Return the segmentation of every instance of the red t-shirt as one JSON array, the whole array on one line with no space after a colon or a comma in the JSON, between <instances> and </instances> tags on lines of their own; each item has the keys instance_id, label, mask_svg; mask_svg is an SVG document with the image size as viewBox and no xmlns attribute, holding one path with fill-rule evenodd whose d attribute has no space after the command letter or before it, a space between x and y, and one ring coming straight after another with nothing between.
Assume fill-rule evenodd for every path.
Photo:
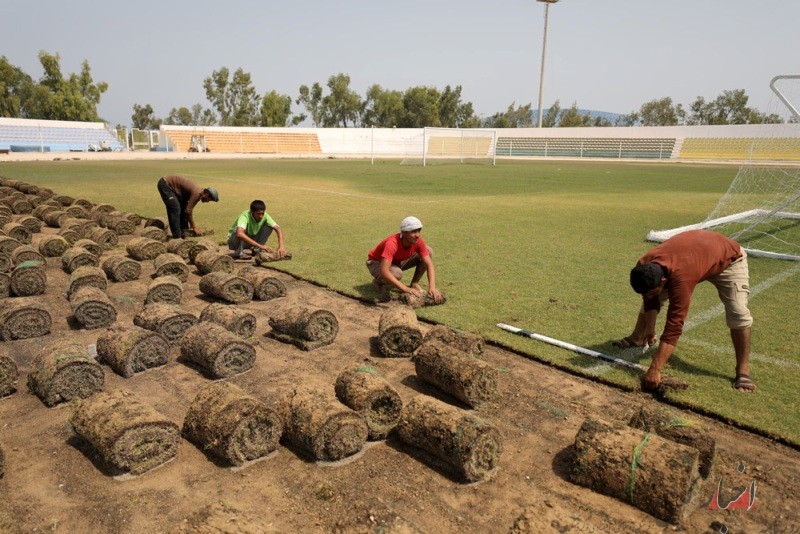
<instances>
[{"instance_id":1,"label":"red t-shirt","mask_svg":"<svg viewBox=\"0 0 800 534\"><path fill-rule=\"evenodd\" d=\"M697 284L721 273L736 259L742 256L741 248L738 243L721 234L705 230L693 230L678 234L650 250L636 264L653 263L661 265L666 271L667 282L664 290L668 294L669 303L665 326L661 340L675 346L682 332L684 322L688 313L692 294ZM658 310L661 306L660 297L656 297L644 300L644 310Z\"/></svg>"},{"instance_id":2,"label":"red t-shirt","mask_svg":"<svg viewBox=\"0 0 800 534\"><path fill-rule=\"evenodd\" d=\"M428 248L424 241L421 237L407 249L403 247L399 232L390 236L383 240L373 249L368 253L368 259L376 261L380 261L384 258L389 259L393 265L399 265L416 253L421 257L428 256Z\"/></svg>"}]
</instances>

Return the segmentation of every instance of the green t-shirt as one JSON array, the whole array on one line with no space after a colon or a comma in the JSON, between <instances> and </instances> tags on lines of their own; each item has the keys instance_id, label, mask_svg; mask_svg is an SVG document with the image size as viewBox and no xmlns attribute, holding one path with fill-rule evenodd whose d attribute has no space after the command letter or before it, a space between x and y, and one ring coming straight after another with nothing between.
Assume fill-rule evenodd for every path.
<instances>
[{"instance_id":1,"label":"green t-shirt","mask_svg":"<svg viewBox=\"0 0 800 534\"><path fill-rule=\"evenodd\" d=\"M233 235L236 231L236 227L242 227L248 236L253 237L257 235L264 225L275 227L276 223L267 212L259 222L255 220L250 210L249 209L244 211L240 214L229 232L229 236Z\"/></svg>"}]
</instances>

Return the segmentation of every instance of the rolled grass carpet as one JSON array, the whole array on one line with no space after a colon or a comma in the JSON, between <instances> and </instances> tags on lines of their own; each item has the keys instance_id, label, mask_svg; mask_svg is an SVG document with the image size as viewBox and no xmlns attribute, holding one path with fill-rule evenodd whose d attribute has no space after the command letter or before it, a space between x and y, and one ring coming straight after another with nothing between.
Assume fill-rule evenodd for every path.
<instances>
[{"instance_id":1,"label":"rolled grass carpet","mask_svg":"<svg viewBox=\"0 0 800 534\"><path fill-rule=\"evenodd\" d=\"M28 386L32 393L38 396L44 404L50 407L63 402L67 402L73 399L86 398L101 390L104 383L104 375L102 367L89 355L87 348L83 344L72 341L59 341L44 348L33 361L31 370L28 375Z\"/></svg>"},{"instance_id":2,"label":"rolled grass carpet","mask_svg":"<svg viewBox=\"0 0 800 534\"><path fill-rule=\"evenodd\" d=\"M698 450L699 454L699 472L703 478L708 478L712 466L715 453L715 439L703 428L696 422L686 418L675 411L665 409L641 407L631 418L628 425L646 432L653 432L666 439L689 446Z\"/></svg>"},{"instance_id":3,"label":"rolled grass carpet","mask_svg":"<svg viewBox=\"0 0 800 534\"><path fill-rule=\"evenodd\" d=\"M111 250L118 245L118 236L114 231L100 227L95 227L89 231L86 235L87 238L95 242L105 251Z\"/></svg>"},{"instance_id":4,"label":"rolled grass carpet","mask_svg":"<svg viewBox=\"0 0 800 534\"><path fill-rule=\"evenodd\" d=\"M260 266L273 262L277 261L292 260L292 254L287 252L283 257L280 257L276 251L271 252L267 252L262 250L257 253L254 257L254 261L255 265Z\"/></svg>"},{"instance_id":5,"label":"rolled grass carpet","mask_svg":"<svg viewBox=\"0 0 800 534\"><path fill-rule=\"evenodd\" d=\"M437 340L444 344L465 352L474 356L482 356L485 344L483 338L473 333L457 330L444 325L437 325L430 328L423 338L423 344L432 340Z\"/></svg>"},{"instance_id":6,"label":"rolled grass carpet","mask_svg":"<svg viewBox=\"0 0 800 534\"><path fill-rule=\"evenodd\" d=\"M189 267L180 255L172 253L164 253L155 258L153 261L156 277L173 276L177 278L183 282L187 281L189 273Z\"/></svg>"},{"instance_id":7,"label":"rolled grass carpet","mask_svg":"<svg viewBox=\"0 0 800 534\"><path fill-rule=\"evenodd\" d=\"M108 392L102 392L80 402L70 418L70 422L76 434L88 442L104 461L115 469L135 475L140 475L174 458L180 442L180 431L177 425L158 412L151 406L135 398L133 394L119 390Z\"/></svg>"},{"instance_id":8,"label":"rolled grass carpet","mask_svg":"<svg viewBox=\"0 0 800 534\"><path fill-rule=\"evenodd\" d=\"M250 395L238 387L228 382L217 382L208 385L199 391L190 406L184 421L182 433L190 441L203 451L232 465L237 466L265 456L276 450L283 431L283 422L280 411L272 408L262 401Z\"/></svg>"},{"instance_id":9,"label":"rolled grass carpet","mask_svg":"<svg viewBox=\"0 0 800 534\"><path fill-rule=\"evenodd\" d=\"M256 352L254 347L229 330L215 323L209 322L200 322L187 329L181 341L181 358L185 361L196 365L208 376L213 379L226 378L242 373L252 368L255 362Z\"/></svg>"},{"instance_id":10,"label":"rolled grass carpet","mask_svg":"<svg viewBox=\"0 0 800 534\"><path fill-rule=\"evenodd\" d=\"M135 315L133 321L135 325L161 334L169 341L170 345L178 345L186 332L190 327L197 323L197 318L190 313L182 311L177 307L164 303L151 303L144 306L142 310Z\"/></svg>"},{"instance_id":11,"label":"rolled grass carpet","mask_svg":"<svg viewBox=\"0 0 800 534\"><path fill-rule=\"evenodd\" d=\"M42 228L42 221L39 219L31 215L23 215L17 219L17 223L22 225L26 227L32 234L40 233Z\"/></svg>"},{"instance_id":12,"label":"rolled grass carpet","mask_svg":"<svg viewBox=\"0 0 800 534\"><path fill-rule=\"evenodd\" d=\"M122 255L117 254L107 257L102 263L102 268L108 278L115 282L124 282L137 280L140 278L142 269L141 264L137 261Z\"/></svg>"},{"instance_id":13,"label":"rolled grass carpet","mask_svg":"<svg viewBox=\"0 0 800 534\"><path fill-rule=\"evenodd\" d=\"M11 257L13 265L17 266L25 262L33 261L38 262L45 266L46 262L46 258L33 247L29 245L24 245L12 251Z\"/></svg>"},{"instance_id":14,"label":"rolled grass carpet","mask_svg":"<svg viewBox=\"0 0 800 534\"><path fill-rule=\"evenodd\" d=\"M154 226L146 226L146 227L135 229L134 235L138 237L144 237L158 241L167 242L167 235L164 230Z\"/></svg>"},{"instance_id":15,"label":"rolled grass carpet","mask_svg":"<svg viewBox=\"0 0 800 534\"><path fill-rule=\"evenodd\" d=\"M11 271L14 265L13 264L10 254L0 252L0 272L4 273L5 272Z\"/></svg>"},{"instance_id":16,"label":"rolled grass carpet","mask_svg":"<svg viewBox=\"0 0 800 534\"><path fill-rule=\"evenodd\" d=\"M11 278L9 274L0 271L0 299L4 299L10 296L11 292Z\"/></svg>"},{"instance_id":17,"label":"rolled grass carpet","mask_svg":"<svg viewBox=\"0 0 800 534\"><path fill-rule=\"evenodd\" d=\"M160 334L134 325L114 325L101 334L98 338L96 343L97 353L100 360L108 365L119 375L125 378L129 378L139 372L164 365L168 362L170 347L168 340Z\"/></svg>"},{"instance_id":18,"label":"rolled grass carpet","mask_svg":"<svg viewBox=\"0 0 800 534\"><path fill-rule=\"evenodd\" d=\"M307 351L331 344L335 339L339 329L338 322L334 314L327 310L298 305L287 308L282 314L269 318L269 324L272 328L268 335L284 343L290 343L302 349Z\"/></svg>"},{"instance_id":19,"label":"rolled grass carpet","mask_svg":"<svg viewBox=\"0 0 800 534\"><path fill-rule=\"evenodd\" d=\"M99 262L98 257L82 247L78 246L73 246L65 251L62 256L62 264L63 270L70 274L78 268L85 265L98 266Z\"/></svg>"},{"instance_id":20,"label":"rolled grass carpet","mask_svg":"<svg viewBox=\"0 0 800 534\"><path fill-rule=\"evenodd\" d=\"M235 304L243 304L252 301L254 286L244 278L225 272L210 272L202 277L199 283L199 288L203 294Z\"/></svg>"},{"instance_id":21,"label":"rolled grass carpet","mask_svg":"<svg viewBox=\"0 0 800 534\"><path fill-rule=\"evenodd\" d=\"M0 355L0 397L4 397L13 393L16 389L15 385L19 376L18 368L15 361L9 355Z\"/></svg>"},{"instance_id":22,"label":"rolled grass carpet","mask_svg":"<svg viewBox=\"0 0 800 534\"><path fill-rule=\"evenodd\" d=\"M117 315L116 309L105 292L102 290L92 286L84 286L73 292L69 299L75 320L85 329L105 328L113 324L116 320Z\"/></svg>"},{"instance_id":23,"label":"rolled grass carpet","mask_svg":"<svg viewBox=\"0 0 800 534\"><path fill-rule=\"evenodd\" d=\"M11 272L10 287L12 294L21 297L26 297L45 294L47 286L47 280L45 264L37 261L26 261L19 265Z\"/></svg>"},{"instance_id":24,"label":"rolled grass carpet","mask_svg":"<svg viewBox=\"0 0 800 534\"><path fill-rule=\"evenodd\" d=\"M71 246L77 241L81 238L80 234L74 230L70 229L60 229L57 234L65 239L69 244Z\"/></svg>"},{"instance_id":25,"label":"rolled grass carpet","mask_svg":"<svg viewBox=\"0 0 800 534\"><path fill-rule=\"evenodd\" d=\"M126 251L128 255L135 259L140 261L147 260L153 260L160 255L166 253L166 247L162 242L144 237L134 237L129 240L126 246Z\"/></svg>"},{"instance_id":26,"label":"rolled grass carpet","mask_svg":"<svg viewBox=\"0 0 800 534\"><path fill-rule=\"evenodd\" d=\"M216 243L211 240L207 239L200 239L196 240L190 240L188 241L191 245L188 251L189 261L194 264L196 257L200 252L207 251L213 251L218 252L219 247Z\"/></svg>"},{"instance_id":27,"label":"rolled grass carpet","mask_svg":"<svg viewBox=\"0 0 800 534\"><path fill-rule=\"evenodd\" d=\"M82 238L77 241L73 244L73 247L81 247L85 249L91 253L95 256L99 258L104 251L100 245L96 242L90 239L86 238Z\"/></svg>"},{"instance_id":28,"label":"rolled grass carpet","mask_svg":"<svg viewBox=\"0 0 800 534\"><path fill-rule=\"evenodd\" d=\"M207 250L199 251L195 256L193 261L199 272L202 275L214 272L233 273L233 260L229 255L220 253L216 250Z\"/></svg>"},{"instance_id":29,"label":"rolled grass carpet","mask_svg":"<svg viewBox=\"0 0 800 534\"><path fill-rule=\"evenodd\" d=\"M389 357L410 357L422 343L423 335L416 314L413 309L407 306L399 305L390 308L382 314L379 321L378 336L378 347L383 355Z\"/></svg>"},{"instance_id":30,"label":"rolled grass carpet","mask_svg":"<svg viewBox=\"0 0 800 534\"><path fill-rule=\"evenodd\" d=\"M74 292L83 287L95 287L103 291L107 289L108 282L106 274L101 268L94 266L82 266L71 273L68 281L67 290L67 295L70 299Z\"/></svg>"},{"instance_id":31,"label":"rolled grass carpet","mask_svg":"<svg viewBox=\"0 0 800 534\"><path fill-rule=\"evenodd\" d=\"M202 311L199 319L200 322L209 321L217 324L236 334L240 337L246 339L254 335L257 324L255 315L237 307L219 303L211 303Z\"/></svg>"},{"instance_id":32,"label":"rolled grass carpet","mask_svg":"<svg viewBox=\"0 0 800 534\"><path fill-rule=\"evenodd\" d=\"M158 277L149 285L145 300L146 305L154 303L163 303L167 304L180 305L183 295L183 286L180 280L172 276Z\"/></svg>"},{"instance_id":33,"label":"rolled grass carpet","mask_svg":"<svg viewBox=\"0 0 800 534\"><path fill-rule=\"evenodd\" d=\"M185 261L189 261L190 257L189 253L194 245L194 242L190 240L180 239L172 239L167 241L166 242L166 246L167 252L178 255Z\"/></svg>"},{"instance_id":34,"label":"rolled grass carpet","mask_svg":"<svg viewBox=\"0 0 800 534\"><path fill-rule=\"evenodd\" d=\"M429 397L417 396L403 407L397 429L399 438L404 442L427 452L446 464L449 470L465 481L472 482L484 479L498 464L503 448L502 436L496 427L491 423L450 405Z\"/></svg>"},{"instance_id":35,"label":"rolled grass carpet","mask_svg":"<svg viewBox=\"0 0 800 534\"><path fill-rule=\"evenodd\" d=\"M455 397L470 406L474 407L488 401L496 401L499 397L498 372L488 364L466 353L437 341L433 340L419 347L413 358L416 374L426 382Z\"/></svg>"},{"instance_id":36,"label":"rolled grass carpet","mask_svg":"<svg viewBox=\"0 0 800 534\"><path fill-rule=\"evenodd\" d=\"M399 421L402 408L402 401L396 390L371 367L363 366L354 366L344 370L338 375L335 385L335 392L339 401L361 415L367 424L369 440L380 440L385 438L396 426Z\"/></svg>"},{"instance_id":37,"label":"rolled grass carpet","mask_svg":"<svg viewBox=\"0 0 800 534\"><path fill-rule=\"evenodd\" d=\"M283 440L289 444L306 452L313 458L320 461L337 461L359 452L366 442L368 431L364 419L354 411L338 402L336 398L322 391L306 389L295 389L281 399L281 407L283 411L284 429Z\"/></svg>"},{"instance_id":38,"label":"rolled grass carpet","mask_svg":"<svg viewBox=\"0 0 800 534\"><path fill-rule=\"evenodd\" d=\"M11 237L4 235L0 234L0 252L1 252L10 256L16 248L23 246L23 243Z\"/></svg>"},{"instance_id":39,"label":"rolled grass carpet","mask_svg":"<svg viewBox=\"0 0 800 534\"><path fill-rule=\"evenodd\" d=\"M2 227L3 233L7 236L16 240L23 244L30 244L32 239L32 233L24 226L15 222L11 222L6 224Z\"/></svg>"},{"instance_id":40,"label":"rolled grass carpet","mask_svg":"<svg viewBox=\"0 0 800 534\"><path fill-rule=\"evenodd\" d=\"M611 423L590 417L586 418L576 436L572 449L572 461L568 477L572 482L626 502L664 521L677 523L693 508L691 504L695 482L699 479L698 462L699 453L696 449L664 439L656 434L635 429L620 423Z\"/></svg>"},{"instance_id":41,"label":"rolled grass carpet","mask_svg":"<svg viewBox=\"0 0 800 534\"><path fill-rule=\"evenodd\" d=\"M237 275L249 281L254 286L254 298L264 301L270 300L287 295L285 286L281 280L273 276L266 270L248 266L239 270Z\"/></svg>"},{"instance_id":42,"label":"rolled grass carpet","mask_svg":"<svg viewBox=\"0 0 800 534\"><path fill-rule=\"evenodd\" d=\"M25 339L44 336L50 333L52 322L50 314L45 306L31 297L21 297L13 299L5 299L0 302L0 339L7 341L19 339Z\"/></svg>"},{"instance_id":43,"label":"rolled grass carpet","mask_svg":"<svg viewBox=\"0 0 800 534\"><path fill-rule=\"evenodd\" d=\"M410 293L404 293L400 295L400 302L414 308L416 308L439 305L446 303L447 298L445 292L440 292L442 297L442 303L437 304L433 298L429 295L427 291L424 291L422 296L417 296Z\"/></svg>"}]
</instances>

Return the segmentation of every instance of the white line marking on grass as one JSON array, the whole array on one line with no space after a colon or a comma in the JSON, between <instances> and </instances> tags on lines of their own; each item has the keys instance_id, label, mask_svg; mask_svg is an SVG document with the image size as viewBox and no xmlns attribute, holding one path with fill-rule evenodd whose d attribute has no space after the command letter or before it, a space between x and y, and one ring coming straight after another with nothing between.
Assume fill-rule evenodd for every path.
<instances>
[{"instance_id":1,"label":"white line marking on grass","mask_svg":"<svg viewBox=\"0 0 800 534\"><path fill-rule=\"evenodd\" d=\"M340 196L348 196L352 197L370 199L390 201L396 203L423 204L429 204L440 203L442 200L419 200L402 197L389 197L356 193L342 192L322 189L303 187L286 185L268 182L264 182L245 180L215 176L208 176L193 174L183 174L186 176L205 179L218 180L264 186L269 186L286 189L328 194Z\"/></svg>"},{"instance_id":2,"label":"white line marking on grass","mask_svg":"<svg viewBox=\"0 0 800 534\"><path fill-rule=\"evenodd\" d=\"M750 293L751 298L779 283L784 281L800 272L800 263L775 275L751 288ZM718 304L694 316L684 323L683 334L694 328L704 324L725 313L723 304ZM764 355L751 353L751 358L755 360L776 365L782 367L796 367L800 368L800 364ZM683 342L698 345L717 352L728 352L733 349L727 349L705 341L682 337ZM630 361L636 361L646 352L635 348L623 350L617 357ZM606 363L591 365L584 370L588 373L595 375L602 375L611 370L612 366Z\"/></svg>"}]
</instances>

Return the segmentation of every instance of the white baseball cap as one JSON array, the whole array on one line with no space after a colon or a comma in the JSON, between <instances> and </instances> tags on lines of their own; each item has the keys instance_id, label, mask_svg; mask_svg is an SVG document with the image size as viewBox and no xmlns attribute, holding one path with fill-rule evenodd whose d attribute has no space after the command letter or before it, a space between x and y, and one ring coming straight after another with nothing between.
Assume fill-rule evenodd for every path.
<instances>
[{"instance_id":1,"label":"white baseball cap","mask_svg":"<svg viewBox=\"0 0 800 534\"><path fill-rule=\"evenodd\" d=\"M401 221L400 228L401 232L412 231L424 228L421 222L418 218L412 216L408 216Z\"/></svg>"}]
</instances>

